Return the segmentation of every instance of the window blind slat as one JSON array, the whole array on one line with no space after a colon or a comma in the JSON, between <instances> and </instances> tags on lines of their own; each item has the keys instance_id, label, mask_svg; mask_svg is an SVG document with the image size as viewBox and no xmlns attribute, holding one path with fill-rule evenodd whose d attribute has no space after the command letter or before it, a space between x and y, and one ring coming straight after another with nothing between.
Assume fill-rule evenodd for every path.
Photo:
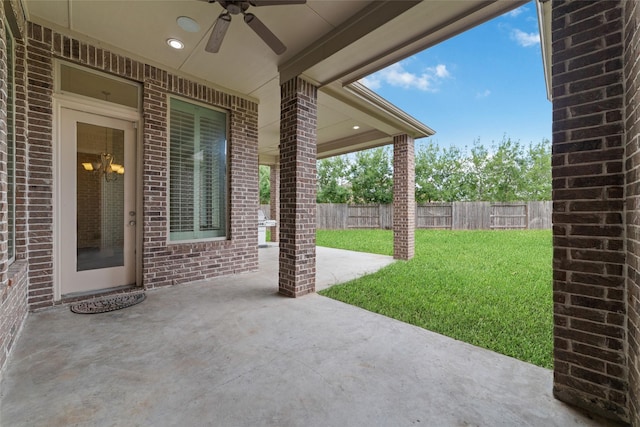
<instances>
[{"instance_id":1,"label":"window blind slat","mask_svg":"<svg viewBox=\"0 0 640 427\"><path fill-rule=\"evenodd\" d=\"M227 160L226 147L226 114L177 100L171 99L169 166L170 217L169 222L171 240L181 240L220 237L226 236L227 201L226 164Z\"/></svg>"}]
</instances>

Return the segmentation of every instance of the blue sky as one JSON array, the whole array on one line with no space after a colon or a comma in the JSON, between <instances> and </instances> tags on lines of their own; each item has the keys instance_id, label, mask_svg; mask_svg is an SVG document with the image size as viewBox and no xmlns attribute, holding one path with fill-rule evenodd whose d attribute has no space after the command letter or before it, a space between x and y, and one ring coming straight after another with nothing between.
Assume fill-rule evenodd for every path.
<instances>
[{"instance_id":1,"label":"blue sky","mask_svg":"<svg viewBox=\"0 0 640 427\"><path fill-rule=\"evenodd\" d=\"M461 149L472 146L477 138L487 149L505 135L526 145L551 138L551 104L546 97L541 51L535 5L531 2L526 5L365 78L362 82L382 96L436 131L436 135L421 142L430 140L442 147L455 146Z\"/></svg>"}]
</instances>

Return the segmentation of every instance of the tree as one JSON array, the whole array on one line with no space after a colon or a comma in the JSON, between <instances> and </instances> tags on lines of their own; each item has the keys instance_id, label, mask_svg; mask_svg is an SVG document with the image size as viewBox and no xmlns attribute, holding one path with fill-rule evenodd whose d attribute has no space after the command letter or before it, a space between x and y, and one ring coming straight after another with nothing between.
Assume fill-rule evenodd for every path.
<instances>
[{"instance_id":1,"label":"tree","mask_svg":"<svg viewBox=\"0 0 640 427\"><path fill-rule=\"evenodd\" d=\"M488 161L489 152L477 139L470 151L470 157L466 162L465 168L467 177L467 184L468 200L475 201L482 201L487 200L486 197L488 182L485 173L486 165Z\"/></svg>"},{"instance_id":2,"label":"tree","mask_svg":"<svg viewBox=\"0 0 640 427\"><path fill-rule=\"evenodd\" d=\"M466 196L466 175L464 167L465 161L461 151L455 147L441 149L432 142L418 150L416 154L416 201L420 203L438 201L450 201L464 200Z\"/></svg>"},{"instance_id":3,"label":"tree","mask_svg":"<svg viewBox=\"0 0 640 427\"><path fill-rule=\"evenodd\" d=\"M440 190L436 181L435 176L437 173L437 166L439 154L439 147L430 141L427 145L417 150L415 160L415 182L416 186L415 195L416 202L421 203L426 203L440 200Z\"/></svg>"},{"instance_id":4,"label":"tree","mask_svg":"<svg viewBox=\"0 0 640 427\"><path fill-rule=\"evenodd\" d=\"M344 156L338 156L321 160L317 162L318 187L317 198L317 203L348 203L351 198L351 192L348 182L348 177L351 167L348 157Z\"/></svg>"},{"instance_id":5,"label":"tree","mask_svg":"<svg viewBox=\"0 0 640 427\"><path fill-rule=\"evenodd\" d=\"M477 139L467 154L454 147L442 149L431 143L416 152L416 198L417 202L440 201L492 201L501 202L539 200L551 200L551 148L548 139L538 144L531 144L527 147L505 136L500 143L488 149Z\"/></svg>"},{"instance_id":6,"label":"tree","mask_svg":"<svg viewBox=\"0 0 640 427\"><path fill-rule=\"evenodd\" d=\"M461 150L455 147L442 148L432 142L421 146L416 151L416 186L415 194L417 203L465 201L492 201L499 202L551 200L551 146L548 140L526 146L505 136L499 143L488 149L476 140L470 150ZM318 161L318 203L375 203L388 204L393 202L393 173L392 156L388 146L359 152L354 155L345 155Z\"/></svg>"},{"instance_id":7,"label":"tree","mask_svg":"<svg viewBox=\"0 0 640 427\"><path fill-rule=\"evenodd\" d=\"M551 184L552 180L551 173L551 145L548 138L537 144L530 144L527 151L525 179L526 185L523 191L523 199L534 201L547 200L551 200Z\"/></svg>"},{"instance_id":8,"label":"tree","mask_svg":"<svg viewBox=\"0 0 640 427\"><path fill-rule=\"evenodd\" d=\"M260 165L259 168L259 194L260 204L270 204L270 166Z\"/></svg>"},{"instance_id":9,"label":"tree","mask_svg":"<svg viewBox=\"0 0 640 427\"><path fill-rule=\"evenodd\" d=\"M526 160L524 158L523 150L519 142L514 142L507 138L503 138L497 148L494 148L494 152L488 156L484 168L484 175L486 184L484 200L489 201L505 202L521 200L524 193L524 188L526 181L526 177L524 176Z\"/></svg>"},{"instance_id":10,"label":"tree","mask_svg":"<svg viewBox=\"0 0 640 427\"><path fill-rule=\"evenodd\" d=\"M551 149L549 141L545 139L540 144L530 144L526 149L518 142L506 137L489 151L477 141L474 144L468 164L468 171L470 186L472 193L471 200L504 202L538 200L551 200Z\"/></svg>"},{"instance_id":11,"label":"tree","mask_svg":"<svg viewBox=\"0 0 640 427\"><path fill-rule=\"evenodd\" d=\"M373 149L357 152L351 167L350 180L354 203L371 203L391 204L393 200L393 172L389 150L385 147L382 147Z\"/></svg>"}]
</instances>

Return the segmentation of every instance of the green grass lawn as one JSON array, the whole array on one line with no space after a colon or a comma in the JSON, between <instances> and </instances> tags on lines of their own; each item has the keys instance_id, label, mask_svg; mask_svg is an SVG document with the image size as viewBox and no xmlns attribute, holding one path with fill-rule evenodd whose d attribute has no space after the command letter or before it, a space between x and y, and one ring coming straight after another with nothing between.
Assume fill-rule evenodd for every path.
<instances>
[{"instance_id":1,"label":"green grass lawn","mask_svg":"<svg viewBox=\"0 0 640 427\"><path fill-rule=\"evenodd\" d=\"M552 368L552 239L550 230L502 231L472 231L416 230L416 255L411 261L394 263L374 274L319 292L323 295L439 333L547 368ZM387 230L317 230L317 245L367 252L392 255L393 245L392 232Z\"/></svg>"}]
</instances>

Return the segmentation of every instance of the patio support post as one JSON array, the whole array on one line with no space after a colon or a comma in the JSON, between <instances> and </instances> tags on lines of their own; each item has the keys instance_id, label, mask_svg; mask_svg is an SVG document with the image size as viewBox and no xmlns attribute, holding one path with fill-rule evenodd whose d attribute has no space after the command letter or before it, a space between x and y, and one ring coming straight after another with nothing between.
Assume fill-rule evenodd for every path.
<instances>
[{"instance_id":1,"label":"patio support post","mask_svg":"<svg viewBox=\"0 0 640 427\"><path fill-rule=\"evenodd\" d=\"M393 202L394 259L408 260L414 257L415 211L415 163L414 140L411 136L404 134L394 136L394 155L393 159L394 173L393 189L394 193Z\"/></svg>"},{"instance_id":2,"label":"patio support post","mask_svg":"<svg viewBox=\"0 0 640 427\"><path fill-rule=\"evenodd\" d=\"M317 87L297 77L281 84L280 153L280 224L279 293L291 297L297 297L315 291L316 271L316 179Z\"/></svg>"},{"instance_id":3,"label":"patio support post","mask_svg":"<svg viewBox=\"0 0 640 427\"><path fill-rule=\"evenodd\" d=\"M638 59L640 51L640 2L623 2L623 17L624 27L622 33L625 39L625 45L623 57L624 69L625 105L625 169L627 179L625 183L626 249L626 277L627 287L626 291L627 309L627 365L629 385L629 393L628 397L631 425L640 427L640 241L640 218L638 214L640 207L640 144L640 69Z\"/></svg>"},{"instance_id":4,"label":"patio support post","mask_svg":"<svg viewBox=\"0 0 640 427\"><path fill-rule=\"evenodd\" d=\"M280 172L279 164L277 163L270 166L270 219L276 221L276 226L271 227L270 240L272 242L279 242L280 218Z\"/></svg>"},{"instance_id":5,"label":"patio support post","mask_svg":"<svg viewBox=\"0 0 640 427\"><path fill-rule=\"evenodd\" d=\"M633 39L633 28L625 28L625 22L637 27L640 8L631 14L637 2L615 1L606 2L554 1L552 5L552 47L553 139L552 146L553 206L554 395L558 399L584 408L591 412L628 423L634 419L629 409L638 410L637 393L633 386L632 348L638 348L631 339L632 299L627 293L639 276L638 239L638 153L637 126L630 117L625 130L625 114L631 113L637 93L638 67L637 40L625 48ZM631 74L625 94L624 72ZM640 425L640 417L636 411L634 427Z\"/></svg>"}]
</instances>

